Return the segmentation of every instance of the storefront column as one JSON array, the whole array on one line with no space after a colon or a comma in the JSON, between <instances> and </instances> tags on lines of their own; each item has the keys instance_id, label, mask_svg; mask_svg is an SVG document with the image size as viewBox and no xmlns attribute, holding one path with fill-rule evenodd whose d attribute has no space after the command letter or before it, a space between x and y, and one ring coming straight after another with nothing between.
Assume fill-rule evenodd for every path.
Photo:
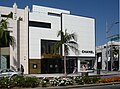
<instances>
[{"instance_id":1,"label":"storefront column","mask_svg":"<svg viewBox=\"0 0 120 89\"><path fill-rule=\"evenodd\" d=\"M78 67L78 69L77 67L79 73L80 71L80 59L78 57L78 63L77 61L78 65L77 63Z\"/></svg>"}]
</instances>

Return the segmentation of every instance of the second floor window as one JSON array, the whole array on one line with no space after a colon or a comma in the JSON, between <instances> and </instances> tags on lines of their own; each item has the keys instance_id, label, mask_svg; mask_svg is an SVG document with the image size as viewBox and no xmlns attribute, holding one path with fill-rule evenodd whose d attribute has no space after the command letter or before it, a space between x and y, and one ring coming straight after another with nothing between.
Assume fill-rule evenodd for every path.
<instances>
[{"instance_id":1,"label":"second floor window","mask_svg":"<svg viewBox=\"0 0 120 89\"><path fill-rule=\"evenodd\" d=\"M30 21L29 22L29 26L36 27L49 28L51 28L51 23L42 22Z\"/></svg>"}]
</instances>

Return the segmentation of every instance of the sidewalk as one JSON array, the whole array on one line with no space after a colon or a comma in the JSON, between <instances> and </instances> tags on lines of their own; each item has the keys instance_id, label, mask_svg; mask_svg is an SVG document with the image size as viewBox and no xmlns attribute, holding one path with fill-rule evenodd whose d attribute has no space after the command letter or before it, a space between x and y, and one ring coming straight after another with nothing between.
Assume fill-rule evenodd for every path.
<instances>
[{"instance_id":1,"label":"sidewalk","mask_svg":"<svg viewBox=\"0 0 120 89\"><path fill-rule=\"evenodd\" d=\"M92 76L96 75L107 76L115 75L120 76L120 71L108 71L110 72L106 71L100 71L100 74L97 74L97 71L92 72L94 73L88 73L88 76ZM25 76L30 76L43 77L63 77L65 75L63 74L29 74ZM81 76L81 73L71 73L73 74L69 74L66 76Z\"/></svg>"}]
</instances>

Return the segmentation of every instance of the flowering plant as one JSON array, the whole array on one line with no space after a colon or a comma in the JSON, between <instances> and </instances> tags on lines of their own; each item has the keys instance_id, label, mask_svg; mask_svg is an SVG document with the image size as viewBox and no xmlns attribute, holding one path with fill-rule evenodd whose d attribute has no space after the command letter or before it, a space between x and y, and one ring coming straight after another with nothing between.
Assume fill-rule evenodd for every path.
<instances>
[{"instance_id":1,"label":"flowering plant","mask_svg":"<svg viewBox=\"0 0 120 89\"><path fill-rule=\"evenodd\" d=\"M113 76L115 77L107 78L103 78L99 80L99 83L107 83L112 82L116 82L120 81L120 77L118 76Z\"/></svg>"},{"instance_id":2,"label":"flowering plant","mask_svg":"<svg viewBox=\"0 0 120 89\"><path fill-rule=\"evenodd\" d=\"M42 79L41 79L40 83L42 87L46 87L49 81L49 79L45 77Z\"/></svg>"},{"instance_id":3,"label":"flowering plant","mask_svg":"<svg viewBox=\"0 0 120 89\"><path fill-rule=\"evenodd\" d=\"M73 80L69 78L64 78L56 77L50 80L50 84L53 86L61 86L72 85L73 84Z\"/></svg>"}]
</instances>

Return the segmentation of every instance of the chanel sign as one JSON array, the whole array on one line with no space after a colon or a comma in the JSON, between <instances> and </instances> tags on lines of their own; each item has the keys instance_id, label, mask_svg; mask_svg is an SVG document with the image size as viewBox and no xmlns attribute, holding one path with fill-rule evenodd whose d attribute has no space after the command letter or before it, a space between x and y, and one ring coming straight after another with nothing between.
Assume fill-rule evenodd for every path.
<instances>
[{"instance_id":1,"label":"chanel sign","mask_svg":"<svg viewBox=\"0 0 120 89\"><path fill-rule=\"evenodd\" d=\"M94 52L92 51L82 50L82 53L87 53L94 54Z\"/></svg>"}]
</instances>

